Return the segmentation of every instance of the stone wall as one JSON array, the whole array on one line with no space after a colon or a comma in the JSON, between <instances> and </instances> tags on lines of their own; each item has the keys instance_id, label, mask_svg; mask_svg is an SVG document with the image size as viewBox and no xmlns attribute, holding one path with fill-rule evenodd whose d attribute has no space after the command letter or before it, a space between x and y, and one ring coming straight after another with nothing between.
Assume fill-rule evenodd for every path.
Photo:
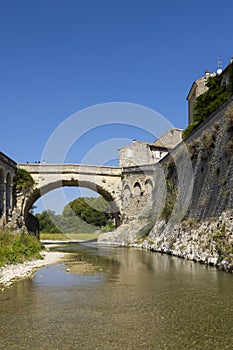
<instances>
[{"instance_id":1,"label":"stone wall","mask_svg":"<svg viewBox=\"0 0 233 350\"><path fill-rule=\"evenodd\" d=\"M159 147L154 144L144 142L136 141L136 140L130 145L126 146L119 149L119 164L121 168L124 167L128 167L149 164L153 164L160 161L161 158L165 156L168 152L164 145Z\"/></svg>"},{"instance_id":2,"label":"stone wall","mask_svg":"<svg viewBox=\"0 0 233 350\"><path fill-rule=\"evenodd\" d=\"M14 208L16 200L14 190L14 183L16 168L16 163L11 159L7 156L1 152L0 153L0 227L2 227L6 225L12 218L12 212Z\"/></svg>"},{"instance_id":3,"label":"stone wall","mask_svg":"<svg viewBox=\"0 0 233 350\"><path fill-rule=\"evenodd\" d=\"M233 102L230 102L221 109L199 129L195 132L186 140L186 144L189 149L193 162L194 182L194 187L191 204L188 213L188 217L203 220L213 218L218 216L225 210L233 208L233 120ZM232 108L231 113L229 108Z\"/></svg>"},{"instance_id":4,"label":"stone wall","mask_svg":"<svg viewBox=\"0 0 233 350\"><path fill-rule=\"evenodd\" d=\"M224 267L230 271L233 267L233 221L232 217L233 201L233 100L224 105L189 136L185 141L186 150L192 162L193 174L191 179L182 177L177 169L181 163L184 170L187 165L182 159L184 148L184 143L179 144L170 154L162 159L158 164L141 167L131 167L123 169L122 191L122 205L124 216L124 227L117 229L113 235L100 237L101 241L144 246L150 249L169 253L178 256ZM175 212L174 221L166 220L162 217L162 208L171 205L168 199L169 188L164 189L167 181L178 190L176 201L182 196L184 202L187 189L187 184L194 185L190 199L190 204L185 213ZM151 217L154 225L149 234L145 231L150 227L140 217L142 213L146 214L152 208ZM141 221L141 227L145 227L143 234L147 234L147 239L137 232ZM153 184L149 194L146 190L146 184L147 179ZM134 191L140 184L140 192ZM198 223L198 226L191 227L193 223Z\"/></svg>"}]
</instances>

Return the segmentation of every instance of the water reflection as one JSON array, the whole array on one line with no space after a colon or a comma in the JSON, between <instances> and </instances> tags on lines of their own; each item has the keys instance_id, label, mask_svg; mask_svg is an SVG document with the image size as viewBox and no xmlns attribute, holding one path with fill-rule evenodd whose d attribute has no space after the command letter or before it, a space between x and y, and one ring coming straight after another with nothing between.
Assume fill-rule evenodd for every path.
<instances>
[{"instance_id":1,"label":"water reflection","mask_svg":"<svg viewBox=\"0 0 233 350\"><path fill-rule=\"evenodd\" d=\"M73 245L57 248L73 253L69 260L64 263L44 268L36 273L34 279L20 282L0 295L0 348L5 349L131 349L192 349L232 349L232 333L233 313L232 298L233 284L232 275L195 263L165 255L158 254L138 249L117 248L79 245ZM86 272L80 272L80 265L92 267Z\"/></svg>"}]
</instances>

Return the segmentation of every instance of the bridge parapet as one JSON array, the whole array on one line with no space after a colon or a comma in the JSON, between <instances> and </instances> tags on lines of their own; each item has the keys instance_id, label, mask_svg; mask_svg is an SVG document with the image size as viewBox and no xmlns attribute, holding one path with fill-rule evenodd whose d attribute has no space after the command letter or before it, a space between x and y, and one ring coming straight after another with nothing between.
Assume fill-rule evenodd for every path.
<instances>
[{"instance_id":1,"label":"bridge parapet","mask_svg":"<svg viewBox=\"0 0 233 350\"><path fill-rule=\"evenodd\" d=\"M32 174L37 173L63 173L61 174L70 173L75 173L91 175L104 175L117 176L121 176L121 168L117 167L103 166L85 165L81 164L18 164L18 167L27 171Z\"/></svg>"}]
</instances>

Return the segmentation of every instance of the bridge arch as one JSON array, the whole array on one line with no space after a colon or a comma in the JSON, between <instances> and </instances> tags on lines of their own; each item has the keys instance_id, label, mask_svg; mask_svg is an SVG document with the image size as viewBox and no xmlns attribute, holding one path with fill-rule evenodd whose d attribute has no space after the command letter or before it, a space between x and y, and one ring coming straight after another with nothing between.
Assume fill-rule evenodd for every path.
<instances>
[{"instance_id":1,"label":"bridge arch","mask_svg":"<svg viewBox=\"0 0 233 350\"><path fill-rule=\"evenodd\" d=\"M61 166L57 165L21 165L20 167L28 171L34 179L34 185L25 198L22 207L22 215L24 218L26 224L30 210L35 202L41 197L52 190L63 187L84 187L92 190L103 196L109 203L115 218L116 226L119 226L120 222L121 202L121 172L120 168L73 165L65 165Z\"/></svg>"},{"instance_id":2,"label":"bridge arch","mask_svg":"<svg viewBox=\"0 0 233 350\"><path fill-rule=\"evenodd\" d=\"M87 182L80 184L78 182L72 181L71 182L67 181L63 181L61 186L61 181L57 181L41 188L42 189L35 188L31 190L26 199L23 211L23 216L26 217L28 212L29 212L35 202L44 195L52 191L53 190L63 187L84 187L90 189L99 194L103 196L105 200L109 202L112 208L113 213L114 212L118 212L120 210L119 209L115 203L111 193L105 191L97 185L98 186L93 186L93 184Z\"/></svg>"}]
</instances>

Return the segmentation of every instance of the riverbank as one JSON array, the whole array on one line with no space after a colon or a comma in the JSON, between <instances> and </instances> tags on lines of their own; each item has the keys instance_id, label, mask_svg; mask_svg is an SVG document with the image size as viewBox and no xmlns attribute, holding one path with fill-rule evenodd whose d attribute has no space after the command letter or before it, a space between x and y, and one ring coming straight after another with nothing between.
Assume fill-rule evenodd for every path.
<instances>
[{"instance_id":1,"label":"riverbank","mask_svg":"<svg viewBox=\"0 0 233 350\"><path fill-rule=\"evenodd\" d=\"M123 246L140 247L155 252L164 253L185 259L216 267L227 272L233 273L233 210L229 210L222 213L219 217L201 222L190 219L182 222L178 225L172 227L166 224L165 221L157 221L151 229L146 223L138 220L123 224L111 233L106 233L99 236L98 243L108 245L118 245Z\"/></svg>"},{"instance_id":2,"label":"riverbank","mask_svg":"<svg viewBox=\"0 0 233 350\"><path fill-rule=\"evenodd\" d=\"M38 259L24 262L24 263L15 264L11 264L0 268L0 290L4 290L5 287L8 287L18 280L32 277L35 271L40 268L44 266L62 262L67 254L59 252L54 252L47 250L41 253L44 259Z\"/></svg>"}]
</instances>

